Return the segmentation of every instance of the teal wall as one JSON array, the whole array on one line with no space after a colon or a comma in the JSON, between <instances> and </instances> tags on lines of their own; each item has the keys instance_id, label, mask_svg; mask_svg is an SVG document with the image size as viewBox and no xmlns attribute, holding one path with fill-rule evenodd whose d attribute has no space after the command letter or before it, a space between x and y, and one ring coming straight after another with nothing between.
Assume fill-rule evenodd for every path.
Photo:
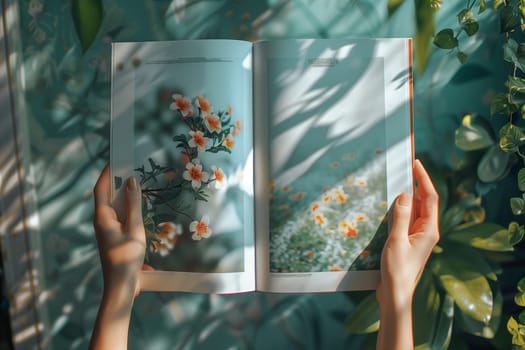
<instances>
[{"instance_id":1,"label":"teal wall","mask_svg":"<svg viewBox=\"0 0 525 350\"><path fill-rule=\"evenodd\" d=\"M33 170L35 175L41 226L44 286L50 293L45 305L52 349L81 349L87 346L101 296L102 284L97 250L92 227L93 204L91 190L109 156L110 64L110 41L132 41L212 38L259 39L301 37L405 37L414 35L413 2L408 0L391 19L387 20L386 1L356 0L177 1L103 0L104 14L99 33L91 47L83 55L74 30L70 1L20 0L19 4L22 34L24 79L23 83L29 133ZM344 333L344 321L352 306L351 300L342 293L315 295L280 295L256 293L226 296L173 293L145 293L136 300L130 328L130 349L328 349L355 348L361 339ZM480 15L481 31L471 39L462 41L462 49L472 56L462 69L454 54L432 48L431 58L425 72L415 77L415 143L417 152L429 152L437 162L454 167L457 163L459 153L454 147L454 129L459 123L463 112L472 111L487 115L491 95L503 89L501 38L494 29L498 24L493 10ZM445 1L437 16L437 29L457 26L456 15L465 2ZM466 65L485 68L487 74L465 70Z\"/></svg>"}]
</instances>

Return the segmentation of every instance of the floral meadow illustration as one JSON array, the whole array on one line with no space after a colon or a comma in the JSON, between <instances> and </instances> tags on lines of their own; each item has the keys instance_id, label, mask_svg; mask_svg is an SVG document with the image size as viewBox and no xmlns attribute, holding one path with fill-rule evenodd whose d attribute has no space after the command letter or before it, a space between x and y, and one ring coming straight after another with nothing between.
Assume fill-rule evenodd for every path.
<instances>
[{"instance_id":1,"label":"floral meadow illustration","mask_svg":"<svg viewBox=\"0 0 525 350\"><path fill-rule=\"evenodd\" d=\"M320 190L311 190L316 186L297 186L289 185L281 186L275 182L271 182L272 194L271 198L270 267L271 272L312 272L343 271L351 269L365 270L378 268L382 245L374 242L384 239L386 232L386 218L387 208L384 163L384 156L355 172L350 172L343 176L341 181L330 187L324 187ZM340 162L335 162L329 171L342 173Z\"/></svg>"},{"instance_id":2,"label":"floral meadow illustration","mask_svg":"<svg viewBox=\"0 0 525 350\"><path fill-rule=\"evenodd\" d=\"M384 91L384 61L372 58L368 60L343 57L328 64L315 64L315 59L305 59L299 64L292 58L277 58L268 59L269 80L275 82L268 89L271 128L269 133L271 142L270 182L270 271L280 273L334 272L352 270L374 270L379 268L380 256L388 225L385 217L388 211L387 184L387 162L388 144L386 128L384 95L379 94L373 104L363 102L366 96L375 95L377 91ZM345 75L346 88L342 87L335 94L334 85L340 83L340 75ZM324 48L311 48L313 57L320 55ZM366 64L367 70L359 69Z\"/></svg>"},{"instance_id":3,"label":"floral meadow illustration","mask_svg":"<svg viewBox=\"0 0 525 350\"><path fill-rule=\"evenodd\" d=\"M228 104L216 109L204 95L190 96L173 92L169 89L163 89L158 93L159 105L153 110L145 113L137 103L138 115L144 115L136 121L135 131L138 147L147 140L159 138L140 153L148 153L147 159L140 158L135 161L139 164L134 170L135 174L141 185L143 197L143 214L147 240L146 263L155 268L202 272L217 269L218 257L213 254L224 254L235 247L235 240L228 239L227 235L215 235L214 223L204 208L225 188L229 177L236 178L239 174L228 174L222 168L231 164L230 158L236 144L236 140L241 133L242 123L239 119L233 120L233 108ZM152 115L159 119L161 130L149 129ZM237 270L241 267L235 266L223 270Z\"/></svg>"}]
</instances>

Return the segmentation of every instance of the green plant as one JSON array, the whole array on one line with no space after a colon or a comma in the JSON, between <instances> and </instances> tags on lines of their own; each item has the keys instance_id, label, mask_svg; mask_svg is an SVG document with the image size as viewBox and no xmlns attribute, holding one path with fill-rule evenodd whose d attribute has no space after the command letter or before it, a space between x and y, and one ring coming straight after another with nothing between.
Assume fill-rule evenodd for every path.
<instances>
[{"instance_id":1,"label":"green plant","mask_svg":"<svg viewBox=\"0 0 525 350\"><path fill-rule=\"evenodd\" d=\"M525 29L525 0L494 0L492 9L498 13L500 25L500 33L504 35L505 41L503 45L503 58L510 71L505 83L505 91L493 95L490 106L490 116L497 118L496 122L504 123L497 133L493 132L492 124L482 117L467 114L463 119L461 126L456 130L456 145L461 149L470 153L471 163L477 164L477 171L478 183L484 184L497 182L509 176L516 176L517 186L522 196L512 196L509 200L509 205L514 215L525 215L525 130L522 126L525 115L525 45L523 38L523 33ZM517 349L525 349L525 313L523 312L516 318L510 317L507 323L507 329L511 333L513 347ZM448 28L439 32L434 39L436 46L447 49L452 49L458 46L457 38L451 36L452 30ZM523 236L523 227L513 220L508 227L509 232L517 243ZM518 283L518 293L515 298L515 302L521 306L525 306L525 278ZM462 14L469 12L476 2L467 1L467 8L458 14L461 23ZM483 12L486 7L485 0L479 0L479 13ZM461 58L458 51L458 57L462 63L466 60L466 56ZM516 172L515 163L521 163ZM471 153L482 154L479 158Z\"/></svg>"},{"instance_id":2,"label":"green plant","mask_svg":"<svg viewBox=\"0 0 525 350\"><path fill-rule=\"evenodd\" d=\"M444 176L445 172L426 161L425 166L430 170L433 181L440 195L440 227L441 239L434 249L414 295L413 312L415 345L417 349L439 349L448 347L453 333L461 331L485 338L493 338L499 326L503 299L498 281L499 267L497 260L498 255L514 250L513 246L523 238L524 228L512 222L508 228L485 222L485 212L481 204L481 198L471 193L475 182L468 172L457 172ZM366 333L376 331L379 325L378 314L378 305L375 299L375 294L371 294L360 303L349 317L346 328L353 333ZM357 315L368 315L363 317Z\"/></svg>"}]
</instances>

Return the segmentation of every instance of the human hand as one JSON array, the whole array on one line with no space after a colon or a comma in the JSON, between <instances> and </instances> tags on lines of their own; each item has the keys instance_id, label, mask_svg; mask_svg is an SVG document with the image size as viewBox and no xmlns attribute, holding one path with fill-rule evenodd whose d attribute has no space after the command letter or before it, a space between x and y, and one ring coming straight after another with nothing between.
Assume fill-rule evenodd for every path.
<instances>
[{"instance_id":1,"label":"human hand","mask_svg":"<svg viewBox=\"0 0 525 350\"><path fill-rule=\"evenodd\" d=\"M95 210L94 225L102 268L104 284L104 293L118 293L122 296L132 299L140 293L139 275L144 261L146 242L145 232L142 219L141 196L141 190L135 178L131 177L127 180L125 189L126 217L125 222L120 222L115 211L111 205L110 194L110 176L109 165L105 166L94 188L95 202Z\"/></svg>"},{"instance_id":2,"label":"human hand","mask_svg":"<svg viewBox=\"0 0 525 350\"><path fill-rule=\"evenodd\" d=\"M90 349L104 350L109 349L114 350L127 349L127 338L133 300L139 294L140 288L139 276L144 259L146 242L144 226L142 221L141 190L135 179L130 177L127 181L125 190L126 216L125 222L120 222L115 211L111 205L110 194L110 175L109 168L107 164L94 187L95 206L94 226L102 268L104 284L104 291L94 327L90 344Z\"/></svg>"},{"instance_id":3,"label":"human hand","mask_svg":"<svg viewBox=\"0 0 525 350\"><path fill-rule=\"evenodd\" d=\"M428 175L420 161L416 160L414 168L414 173L417 184L414 201L410 195L403 193L397 198L392 208L393 222L382 253L380 280L375 294L380 304L380 327L377 339L377 350L402 350L413 349L412 299L420 275L430 255L433 248L439 239L438 211L439 203L438 195Z\"/></svg>"},{"instance_id":4,"label":"human hand","mask_svg":"<svg viewBox=\"0 0 525 350\"><path fill-rule=\"evenodd\" d=\"M381 276L377 291L377 298L380 303L386 303L395 308L408 308L411 303L413 294L420 275L431 253L432 249L439 240L438 210L439 206L437 193L428 174L420 161L416 160L414 168L414 173L417 184L414 201L410 195L403 193L397 198L392 209L393 220L389 235L383 249L381 261Z\"/></svg>"}]
</instances>

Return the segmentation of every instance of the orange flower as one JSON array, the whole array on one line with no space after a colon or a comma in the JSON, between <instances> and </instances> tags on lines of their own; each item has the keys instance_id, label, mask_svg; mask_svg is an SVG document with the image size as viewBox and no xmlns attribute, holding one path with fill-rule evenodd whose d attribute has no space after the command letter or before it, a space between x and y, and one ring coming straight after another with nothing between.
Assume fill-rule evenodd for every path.
<instances>
[{"instance_id":1,"label":"orange flower","mask_svg":"<svg viewBox=\"0 0 525 350\"><path fill-rule=\"evenodd\" d=\"M358 214L356 218L357 222L362 222L366 221L366 216L362 214Z\"/></svg>"},{"instance_id":2,"label":"orange flower","mask_svg":"<svg viewBox=\"0 0 525 350\"><path fill-rule=\"evenodd\" d=\"M347 238L350 238L357 237L358 233L354 226L346 221L345 219L344 221L340 222L339 227L339 232L344 236Z\"/></svg>"},{"instance_id":3,"label":"orange flower","mask_svg":"<svg viewBox=\"0 0 525 350\"><path fill-rule=\"evenodd\" d=\"M241 130L241 122L242 121L238 120L235 122L235 126L233 127L231 132L232 136L238 136L240 134Z\"/></svg>"},{"instance_id":4,"label":"orange flower","mask_svg":"<svg viewBox=\"0 0 525 350\"><path fill-rule=\"evenodd\" d=\"M227 114L231 116L233 114L233 110L231 106L232 105L228 105L226 112Z\"/></svg>"},{"instance_id":5,"label":"orange flower","mask_svg":"<svg viewBox=\"0 0 525 350\"><path fill-rule=\"evenodd\" d=\"M222 128L220 119L216 116L212 114L208 114L204 116L204 123L209 131L218 133L221 132Z\"/></svg>"},{"instance_id":6,"label":"orange flower","mask_svg":"<svg viewBox=\"0 0 525 350\"><path fill-rule=\"evenodd\" d=\"M363 187L367 186L367 182L365 180L362 180L358 181L357 185L361 187Z\"/></svg>"},{"instance_id":7,"label":"orange flower","mask_svg":"<svg viewBox=\"0 0 525 350\"><path fill-rule=\"evenodd\" d=\"M234 147L235 143L233 139L232 140L231 135L229 135L225 137L222 142L222 145L231 150Z\"/></svg>"},{"instance_id":8,"label":"orange flower","mask_svg":"<svg viewBox=\"0 0 525 350\"><path fill-rule=\"evenodd\" d=\"M323 203L327 203L331 200L331 196L329 194L325 194L324 196L323 194L322 201Z\"/></svg>"},{"instance_id":9,"label":"orange flower","mask_svg":"<svg viewBox=\"0 0 525 350\"><path fill-rule=\"evenodd\" d=\"M190 162L190 158L187 154L183 154L182 159L181 159L183 164L185 165Z\"/></svg>"},{"instance_id":10,"label":"orange flower","mask_svg":"<svg viewBox=\"0 0 525 350\"><path fill-rule=\"evenodd\" d=\"M329 268L329 272L338 272L342 271L340 267L338 266L333 266Z\"/></svg>"},{"instance_id":11,"label":"orange flower","mask_svg":"<svg viewBox=\"0 0 525 350\"><path fill-rule=\"evenodd\" d=\"M197 147L199 151L204 151L208 140L201 131L189 131L190 139L188 143L189 147Z\"/></svg>"},{"instance_id":12,"label":"orange flower","mask_svg":"<svg viewBox=\"0 0 525 350\"><path fill-rule=\"evenodd\" d=\"M212 109L211 105L210 104L206 99L201 96L197 96L196 105L200 108L202 113L207 114L211 113Z\"/></svg>"},{"instance_id":13,"label":"orange flower","mask_svg":"<svg viewBox=\"0 0 525 350\"><path fill-rule=\"evenodd\" d=\"M162 243L158 241L152 241L153 247L150 246L150 251L158 254L163 257L167 256L169 253L169 248L165 245Z\"/></svg>"},{"instance_id":14,"label":"orange flower","mask_svg":"<svg viewBox=\"0 0 525 350\"><path fill-rule=\"evenodd\" d=\"M213 174L212 172L212 177L216 182L216 186L217 188L224 184L225 176L222 170L222 169L215 167L217 166L213 166L211 167Z\"/></svg>"},{"instance_id":15,"label":"orange flower","mask_svg":"<svg viewBox=\"0 0 525 350\"><path fill-rule=\"evenodd\" d=\"M338 162L333 162L329 165L333 168L336 169L340 167L340 163Z\"/></svg>"},{"instance_id":16,"label":"orange flower","mask_svg":"<svg viewBox=\"0 0 525 350\"><path fill-rule=\"evenodd\" d=\"M304 197L304 192L299 192L293 195L289 196L289 199L295 201L299 201L303 199Z\"/></svg>"},{"instance_id":17,"label":"orange flower","mask_svg":"<svg viewBox=\"0 0 525 350\"><path fill-rule=\"evenodd\" d=\"M204 215L200 221L194 221L190 224L189 228L192 233L193 231L192 239L195 240L200 240L203 238L208 238L211 234L212 232L208 225L209 221L208 217Z\"/></svg>"},{"instance_id":18,"label":"orange flower","mask_svg":"<svg viewBox=\"0 0 525 350\"><path fill-rule=\"evenodd\" d=\"M156 235L156 237L162 245L166 246L169 250L173 249L177 240L178 235L182 234L182 227L180 224L176 224L172 222L162 222L157 225L157 229L160 231Z\"/></svg>"},{"instance_id":19,"label":"orange flower","mask_svg":"<svg viewBox=\"0 0 525 350\"><path fill-rule=\"evenodd\" d=\"M290 191L291 190L290 186L286 185L287 186L283 186L281 190L282 192L286 192L285 193Z\"/></svg>"},{"instance_id":20,"label":"orange flower","mask_svg":"<svg viewBox=\"0 0 525 350\"><path fill-rule=\"evenodd\" d=\"M322 227L325 227L327 225L327 221L326 217L322 214L317 214L314 216L314 220L316 224Z\"/></svg>"},{"instance_id":21,"label":"orange flower","mask_svg":"<svg viewBox=\"0 0 525 350\"><path fill-rule=\"evenodd\" d=\"M310 209L310 210L312 213L318 210L320 206L319 205L319 204L314 202L311 206Z\"/></svg>"},{"instance_id":22,"label":"orange flower","mask_svg":"<svg viewBox=\"0 0 525 350\"><path fill-rule=\"evenodd\" d=\"M313 258L314 255L313 252L309 251L310 252L307 252L306 256L309 258Z\"/></svg>"},{"instance_id":23,"label":"orange flower","mask_svg":"<svg viewBox=\"0 0 525 350\"><path fill-rule=\"evenodd\" d=\"M199 189L202 182L207 182L209 178L209 174L203 171L202 170L202 166L200 163L199 159L195 158L193 161L186 164L186 171L184 171L183 176L184 180L191 181L193 189Z\"/></svg>"},{"instance_id":24,"label":"orange flower","mask_svg":"<svg viewBox=\"0 0 525 350\"><path fill-rule=\"evenodd\" d=\"M333 197L336 201L337 203L342 204L346 203L347 201L347 194L345 194L342 188L337 188L333 190Z\"/></svg>"},{"instance_id":25,"label":"orange flower","mask_svg":"<svg viewBox=\"0 0 525 350\"><path fill-rule=\"evenodd\" d=\"M387 208L387 203L386 201L382 201L379 203L379 207L384 209Z\"/></svg>"},{"instance_id":26,"label":"orange flower","mask_svg":"<svg viewBox=\"0 0 525 350\"><path fill-rule=\"evenodd\" d=\"M193 114L193 107L189 98L183 96L179 94L175 94L171 96L174 101L171 104L169 108L173 110L177 110L180 111L181 115L184 117L191 117Z\"/></svg>"}]
</instances>

